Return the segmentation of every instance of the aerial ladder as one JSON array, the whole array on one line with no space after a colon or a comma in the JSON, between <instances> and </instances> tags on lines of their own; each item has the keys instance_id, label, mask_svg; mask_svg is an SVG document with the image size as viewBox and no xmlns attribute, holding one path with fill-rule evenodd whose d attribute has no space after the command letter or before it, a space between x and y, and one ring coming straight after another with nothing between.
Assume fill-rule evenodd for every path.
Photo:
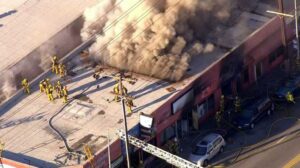
<instances>
[{"instance_id":1,"label":"aerial ladder","mask_svg":"<svg viewBox=\"0 0 300 168\"><path fill-rule=\"evenodd\" d=\"M0 160L2 158L2 154L4 150L5 144L5 143L0 140Z\"/></svg>"},{"instance_id":2,"label":"aerial ladder","mask_svg":"<svg viewBox=\"0 0 300 168\"><path fill-rule=\"evenodd\" d=\"M169 163L177 167L182 168L201 168L201 166L191 162L173 154L163 150L153 145L147 143L139 139L132 136L128 135L128 143L129 143L134 146L143 150L144 151L157 157L164 160ZM118 130L117 134L121 140L125 141L125 134L123 130Z\"/></svg>"},{"instance_id":3,"label":"aerial ladder","mask_svg":"<svg viewBox=\"0 0 300 168\"><path fill-rule=\"evenodd\" d=\"M95 167L92 161L93 157L93 155L90 148L86 143L83 148L88 160L89 160L90 163L92 168L96 168Z\"/></svg>"}]
</instances>

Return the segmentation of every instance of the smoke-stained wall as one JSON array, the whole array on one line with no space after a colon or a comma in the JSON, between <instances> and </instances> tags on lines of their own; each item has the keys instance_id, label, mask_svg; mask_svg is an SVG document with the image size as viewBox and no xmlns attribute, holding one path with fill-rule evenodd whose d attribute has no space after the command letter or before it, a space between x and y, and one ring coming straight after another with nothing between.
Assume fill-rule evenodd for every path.
<instances>
[{"instance_id":1,"label":"smoke-stained wall","mask_svg":"<svg viewBox=\"0 0 300 168\"><path fill-rule=\"evenodd\" d=\"M210 43L210 39L216 39L216 32L222 30L222 26L228 25L228 18L232 23L235 18L231 17L233 11L239 7L239 3L235 0L132 0L128 1L116 0L109 0L105 1L101 1L95 6L84 11L85 22L81 34L84 41L97 32L96 43L90 48L90 52L95 60L100 63L118 68L123 70L127 70L173 81L179 81L184 75L189 66L189 63L194 56L200 56L204 52L210 52L214 50L214 45Z\"/></svg>"}]
</instances>

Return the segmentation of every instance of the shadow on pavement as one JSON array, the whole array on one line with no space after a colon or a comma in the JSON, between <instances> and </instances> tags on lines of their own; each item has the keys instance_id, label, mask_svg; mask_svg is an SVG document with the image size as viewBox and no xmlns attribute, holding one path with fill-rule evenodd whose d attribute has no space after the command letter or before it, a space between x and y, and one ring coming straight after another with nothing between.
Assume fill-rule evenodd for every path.
<instances>
[{"instance_id":1,"label":"shadow on pavement","mask_svg":"<svg viewBox=\"0 0 300 168\"><path fill-rule=\"evenodd\" d=\"M0 19L8 16L13 14L17 12L17 10L11 10L2 14L0 14Z\"/></svg>"},{"instance_id":2,"label":"shadow on pavement","mask_svg":"<svg viewBox=\"0 0 300 168\"><path fill-rule=\"evenodd\" d=\"M173 93L169 93L159 98L148 103L141 106L136 107L138 108L133 109L133 112L137 112L145 108L147 108L147 107L157 103L168 98L169 97L176 92L171 92Z\"/></svg>"},{"instance_id":3,"label":"shadow on pavement","mask_svg":"<svg viewBox=\"0 0 300 168\"><path fill-rule=\"evenodd\" d=\"M0 120L1 122L0 129L3 129L14 126L19 125L21 124L30 122L43 119L44 116L46 115L43 113L39 113L35 115L28 116L17 120L7 121L9 122L2 121Z\"/></svg>"},{"instance_id":4,"label":"shadow on pavement","mask_svg":"<svg viewBox=\"0 0 300 168\"><path fill-rule=\"evenodd\" d=\"M143 87L142 89L131 92L131 95L136 98L142 97L143 96L154 91L167 86L169 85L169 83L162 80L160 80L156 82L146 86L147 87Z\"/></svg>"}]
</instances>

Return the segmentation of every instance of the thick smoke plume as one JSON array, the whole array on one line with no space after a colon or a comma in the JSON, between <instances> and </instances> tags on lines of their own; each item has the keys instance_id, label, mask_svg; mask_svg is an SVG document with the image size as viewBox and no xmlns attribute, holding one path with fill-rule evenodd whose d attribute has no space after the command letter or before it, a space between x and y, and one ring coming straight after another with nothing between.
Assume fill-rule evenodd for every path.
<instances>
[{"instance_id":1,"label":"thick smoke plume","mask_svg":"<svg viewBox=\"0 0 300 168\"><path fill-rule=\"evenodd\" d=\"M118 68L124 70L128 70L156 77L173 81L178 81L183 77L189 66L192 56L201 55L201 52L209 52L214 50L214 46L205 40L211 32L217 29L217 25L224 23L230 17L233 7L237 5L235 0L127 0L107 0L105 1L101 0L97 5L86 10L84 14L86 22L81 32L81 37L85 40L94 34L98 33L96 41L90 49L90 52L96 60L103 64Z\"/></svg>"}]
</instances>

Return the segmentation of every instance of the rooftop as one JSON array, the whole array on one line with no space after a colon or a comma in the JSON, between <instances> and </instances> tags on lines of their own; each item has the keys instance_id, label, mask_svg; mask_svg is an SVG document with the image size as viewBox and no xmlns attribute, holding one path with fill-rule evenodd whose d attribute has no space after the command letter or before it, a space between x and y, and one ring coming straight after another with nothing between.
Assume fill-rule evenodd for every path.
<instances>
[{"instance_id":1,"label":"rooftop","mask_svg":"<svg viewBox=\"0 0 300 168\"><path fill-rule=\"evenodd\" d=\"M35 0L2 0L0 3L0 47L1 55L0 60L1 64L0 68L0 72L8 67L13 65L29 54L32 51L45 42L51 37L61 30L82 14L85 8L96 3L96 0L75 0L77 1L67 0L62 1L58 0L45 1Z\"/></svg>"},{"instance_id":2,"label":"rooftop","mask_svg":"<svg viewBox=\"0 0 300 168\"><path fill-rule=\"evenodd\" d=\"M0 106L0 134L1 140L6 143L4 156L26 163L30 160L30 163L38 167L56 167L64 165L74 165L78 164L77 160L67 160L66 155L67 151L62 140L53 132L48 123L54 114L58 113L53 119L53 125L63 133L72 149L81 150L83 144L89 144L94 152L104 149L106 146L106 139L108 135L112 139L117 139L115 132L118 128L123 128L122 112L120 103L114 102L111 92L116 81L110 77L118 72L111 68L105 68L101 78L96 81L92 76L94 69L81 66L77 66L71 71L74 72L64 83L68 87L70 94L70 103L65 106L59 98L53 102L49 102L46 96L38 91L35 85L35 90L31 95L27 96L22 95L22 99L11 106L4 108ZM220 41L211 41L215 46L214 50L200 55L194 58L184 79L176 83L172 83L146 76L137 74L130 74L132 78L136 78L137 82L132 85L125 81L124 84L127 87L129 95L134 97L134 103L136 107L133 108L134 113L128 118L128 128L130 129L139 123L139 112L150 114L172 97L188 85L203 72L214 62L222 57L230 49L238 44L254 31L268 21L270 18L257 14L246 12L242 12L241 19L234 26L224 27ZM53 82L58 79L54 76L49 76Z\"/></svg>"}]
</instances>

